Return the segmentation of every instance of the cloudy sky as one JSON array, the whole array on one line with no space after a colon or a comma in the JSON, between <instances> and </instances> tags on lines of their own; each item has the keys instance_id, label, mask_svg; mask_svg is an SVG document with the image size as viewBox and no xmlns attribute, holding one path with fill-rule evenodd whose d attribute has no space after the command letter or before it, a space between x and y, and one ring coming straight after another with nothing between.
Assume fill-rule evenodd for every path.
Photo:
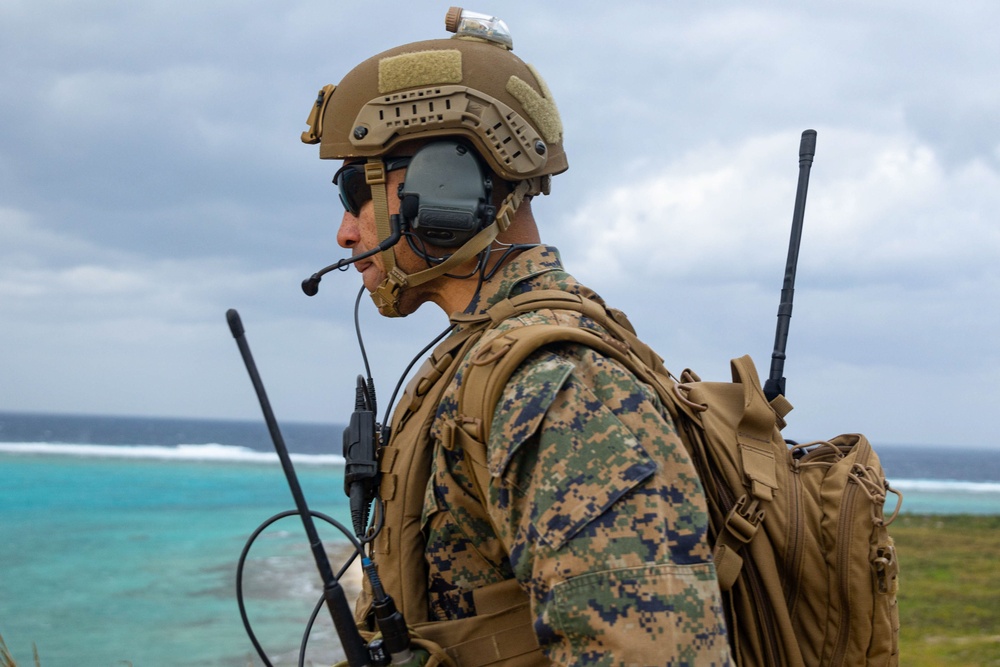
<instances>
[{"instance_id":1,"label":"cloudy sky","mask_svg":"<svg viewBox=\"0 0 1000 667\"><path fill-rule=\"evenodd\" d=\"M1000 41L1000 4L917 2L493 2L468 8L504 17L511 29L516 53L543 72L562 112L571 167L535 207L546 240L560 248L568 269L626 312L675 373L689 365L707 379L727 379L729 358L750 352L764 374L770 359L797 178L799 136L807 127L818 130L785 372L793 405L788 435L805 439L861 430L880 442L1000 445L993 426L1000 401ZM328 275L312 300L300 293L300 280L344 255L334 241L341 210L329 179L336 167L298 140L316 91L368 56L401 43L442 36L446 4L427 2L208 0L192 3L91 0L3 0L0 7L0 324L0 410L259 419L258 407L223 314L237 307L279 419L342 423L351 410L354 378L362 370L351 310L360 282L355 272ZM411 357L446 323L432 305L405 320L383 320L365 298L360 320L382 401Z\"/></svg>"}]
</instances>

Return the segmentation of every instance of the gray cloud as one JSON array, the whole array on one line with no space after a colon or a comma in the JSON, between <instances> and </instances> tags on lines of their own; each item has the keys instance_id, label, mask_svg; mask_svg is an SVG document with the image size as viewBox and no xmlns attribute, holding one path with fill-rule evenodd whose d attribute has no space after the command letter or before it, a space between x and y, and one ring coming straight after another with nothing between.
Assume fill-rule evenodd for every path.
<instances>
[{"instance_id":1,"label":"gray cloud","mask_svg":"<svg viewBox=\"0 0 1000 667\"><path fill-rule=\"evenodd\" d=\"M998 182L1000 167L997 73L1000 47L982 26L996 24L1000 11L991 3L846 3L804 7L769 3L698 5L659 2L542 4L518 0L496 8L513 30L516 52L543 72L563 113L571 168L535 208L548 240L561 247L569 268L628 313L673 368L696 367L704 376L724 378L728 358L749 351L767 368L794 192L798 133L809 126L820 131L804 236L788 369L794 428L816 435L860 428L884 440L992 443L987 417L998 400ZM363 58L401 42L445 36L438 3L210 1L193 4L42 1L0 5L0 54L9 65L0 76L0 403L6 409L257 418L256 404L222 317L226 307L239 307L280 418L341 422L351 406L354 374L361 370L350 312L359 283L354 272L328 276L315 299L300 294L298 281L343 254L333 239L340 214L329 180L335 168L297 141L314 94ZM381 320L366 303L362 319L375 374L385 400L405 364L445 323L430 307L403 321Z\"/></svg>"}]
</instances>

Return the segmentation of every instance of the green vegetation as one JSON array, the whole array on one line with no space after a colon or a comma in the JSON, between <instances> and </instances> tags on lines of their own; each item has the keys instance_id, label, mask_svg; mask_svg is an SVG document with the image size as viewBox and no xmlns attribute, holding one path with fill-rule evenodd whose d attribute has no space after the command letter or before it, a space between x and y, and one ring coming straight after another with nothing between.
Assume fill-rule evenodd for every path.
<instances>
[{"instance_id":1,"label":"green vegetation","mask_svg":"<svg viewBox=\"0 0 1000 667\"><path fill-rule=\"evenodd\" d=\"M889 528L895 541L901 570L899 599L901 630L901 663L902 667L1000 666L1000 516L913 516L902 514Z\"/></svg>"},{"instance_id":2,"label":"green vegetation","mask_svg":"<svg viewBox=\"0 0 1000 667\"><path fill-rule=\"evenodd\" d=\"M0 667L17 667L16 663L13 658L6 645L1 634L0 637ZM37 648L33 646L34 663L36 667L40 667L39 662L39 658Z\"/></svg>"}]
</instances>

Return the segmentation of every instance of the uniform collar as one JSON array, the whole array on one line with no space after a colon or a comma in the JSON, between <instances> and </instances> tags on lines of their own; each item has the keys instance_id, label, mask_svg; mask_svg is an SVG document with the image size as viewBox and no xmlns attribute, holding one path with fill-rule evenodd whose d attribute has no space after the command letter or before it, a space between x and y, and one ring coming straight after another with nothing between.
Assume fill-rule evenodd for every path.
<instances>
[{"instance_id":1,"label":"uniform collar","mask_svg":"<svg viewBox=\"0 0 1000 667\"><path fill-rule=\"evenodd\" d=\"M554 246L538 245L522 252L503 266L491 280L484 282L464 312L458 315L457 319L462 319L481 314L497 303L514 295L537 287L532 279L552 272L565 276L558 250Z\"/></svg>"}]
</instances>

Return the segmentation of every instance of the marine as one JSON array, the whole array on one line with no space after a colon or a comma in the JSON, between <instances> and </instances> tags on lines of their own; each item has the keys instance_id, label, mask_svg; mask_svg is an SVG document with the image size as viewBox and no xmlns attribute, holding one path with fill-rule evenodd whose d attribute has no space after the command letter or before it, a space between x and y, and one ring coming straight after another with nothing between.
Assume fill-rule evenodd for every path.
<instances>
[{"instance_id":1,"label":"marine","mask_svg":"<svg viewBox=\"0 0 1000 667\"><path fill-rule=\"evenodd\" d=\"M708 514L702 485L667 411L653 390L612 357L584 343L562 341L543 346L518 363L497 398L490 419L469 418L464 406L483 395L464 378L505 353L504 337L523 327L550 326L586 331L612 345L614 336L600 322L628 320L564 270L557 248L543 244L530 201L550 192L552 177L568 169L558 109L539 72L513 54L509 30L498 18L451 8L445 21L454 38L406 44L363 61L335 85L324 86L313 106L302 141L320 145L320 158L344 161L335 179L345 210L336 240L350 252L381 315L401 318L432 302L447 315L450 329L412 379L393 414L389 438L379 450L378 531L370 551L382 582L411 626L415 639L441 661L461 665L729 665L730 658L725 621L708 535ZM371 632L371 587L358 600L357 622ZM584 302L602 314L560 306L561 298ZM539 308L519 307L538 296Z\"/></svg>"}]
</instances>

